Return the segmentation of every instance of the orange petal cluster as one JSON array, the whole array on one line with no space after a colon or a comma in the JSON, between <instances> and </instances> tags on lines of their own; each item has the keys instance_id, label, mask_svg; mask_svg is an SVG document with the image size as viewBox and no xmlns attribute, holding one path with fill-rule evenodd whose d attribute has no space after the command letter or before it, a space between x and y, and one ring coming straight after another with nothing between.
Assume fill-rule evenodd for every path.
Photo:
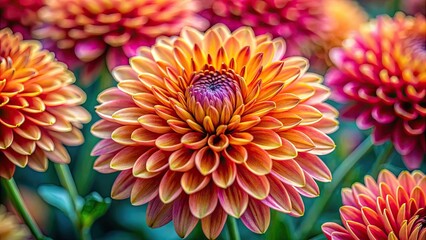
<instances>
[{"instance_id":1,"label":"orange petal cluster","mask_svg":"<svg viewBox=\"0 0 426 240\"><path fill-rule=\"evenodd\" d=\"M270 208L296 216L304 215L304 206L301 196L316 197L320 193L315 180L326 182L331 180L330 171L317 155L327 154L335 148L333 141L326 135L337 129L336 110L324 102L329 97L329 90L321 84L321 76L307 72L308 62L304 58L296 57L282 59L285 53L285 42L282 38L273 39L268 35L255 36L251 28L243 27L231 33L228 27L218 24L204 34L193 28L184 28L179 37L161 38L152 48L140 47L138 56L130 59L130 66L119 66L112 72L119 85L101 92L98 99L101 104L95 109L101 118L92 128L92 133L103 139L94 148L92 154L99 157L95 163L95 169L103 173L120 171L112 189L112 197L116 199L130 198L133 205L147 204L147 223L152 227L159 227L173 220L178 236L187 237L200 219L205 235L209 238L218 238L228 215L240 219L252 232L263 233L267 230L270 220Z\"/></svg>"},{"instance_id":2,"label":"orange petal cluster","mask_svg":"<svg viewBox=\"0 0 426 240\"><path fill-rule=\"evenodd\" d=\"M63 145L80 145L84 140L79 128L91 119L89 113L79 105L83 103L86 97L83 91L71 83L75 81L73 74L62 63L55 61L53 54L41 49L41 44L36 41L23 41L20 34L15 35L8 29L2 29L0 33L0 177L11 178L15 170L15 166L24 167L28 165L35 170L40 171L46 170L48 166L48 159L60 163L67 163L71 160Z\"/></svg>"},{"instance_id":3,"label":"orange petal cluster","mask_svg":"<svg viewBox=\"0 0 426 240\"><path fill-rule=\"evenodd\" d=\"M426 157L426 52L425 44L426 36L426 19L424 15L408 16L398 12L393 19L388 16L382 16L364 25L352 36L343 42L342 47L336 48L331 51L330 56L335 66L326 74L326 82L334 91L334 98L338 101L346 104L342 111L342 116L351 119L355 119L359 128L364 129L373 129L372 136L375 144L380 144L390 139L398 152L402 155L405 165L410 169L419 168Z\"/></svg>"},{"instance_id":4,"label":"orange petal cluster","mask_svg":"<svg viewBox=\"0 0 426 240\"><path fill-rule=\"evenodd\" d=\"M15 240L21 240L26 239L30 236L29 232L25 226L19 223L19 222L17 217L7 212L6 209L3 205L0 205L0 239Z\"/></svg>"},{"instance_id":5,"label":"orange petal cluster","mask_svg":"<svg viewBox=\"0 0 426 240\"><path fill-rule=\"evenodd\" d=\"M322 227L325 236L329 239L343 240L356 239L368 239L411 240L426 239L426 176L421 171L415 171L411 174L405 170L397 177L387 170L382 170L378 178L377 182L370 176L365 176L365 184L356 183L350 188L344 188L342 191L343 205L340 209L340 213L343 224L343 226L336 223L325 223Z\"/></svg>"}]
</instances>

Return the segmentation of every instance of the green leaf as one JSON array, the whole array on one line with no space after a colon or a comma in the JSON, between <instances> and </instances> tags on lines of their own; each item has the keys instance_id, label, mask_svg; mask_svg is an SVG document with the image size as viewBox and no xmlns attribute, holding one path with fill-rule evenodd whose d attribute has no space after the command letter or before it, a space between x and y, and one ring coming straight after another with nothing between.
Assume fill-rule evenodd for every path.
<instances>
[{"instance_id":1,"label":"green leaf","mask_svg":"<svg viewBox=\"0 0 426 240\"><path fill-rule=\"evenodd\" d=\"M38 192L44 201L60 210L62 212L67 216L73 221L75 221L77 216L73 209L73 206L72 201L68 193L64 188L54 185L43 185L38 188Z\"/></svg>"},{"instance_id":2,"label":"green leaf","mask_svg":"<svg viewBox=\"0 0 426 240\"><path fill-rule=\"evenodd\" d=\"M81 215L82 225L87 228L89 228L93 224L95 220L104 215L108 209L111 203L111 199L109 198L102 198L97 192L93 192L86 197L84 205L81 211Z\"/></svg>"}]
</instances>

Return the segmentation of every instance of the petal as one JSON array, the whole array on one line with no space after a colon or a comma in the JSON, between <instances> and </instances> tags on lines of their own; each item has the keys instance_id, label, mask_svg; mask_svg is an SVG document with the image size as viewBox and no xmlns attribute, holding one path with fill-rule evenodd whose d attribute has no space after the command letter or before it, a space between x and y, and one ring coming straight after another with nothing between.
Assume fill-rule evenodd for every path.
<instances>
[{"instance_id":1,"label":"petal","mask_svg":"<svg viewBox=\"0 0 426 240\"><path fill-rule=\"evenodd\" d=\"M182 238L184 238L188 236L195 227L198 222L198 219L194 217L191 213L188 202L188 197L185 195L183 195L177 199L173 204L173 221L176 233Z\"/></svg>"},{"instance_id":2,"label":"petal","mask_svg":"<svg viewBox=\"0 0 426 240\"><path fill-rule=\"evenodd\" d=\"M170 170L182 172L190 171L188 170L192 169L195 165L195 156L196 152L190 149L185 148L181 148L170 155L168 160L169 162L169 166Z\"/></svg>"},{"instance_id":3,"label":"petal","mask_svg":"<svg viewBox=\"0 0 426 240\"><path fill-rule=\"evenodd\" d=\"M193 169L184 173L180 181L181 186L185 192L185 193L190 194L192 194L201 190L205 187L207 186L210 181L210 176L203 176L198 170L193 168Z\"/></svg>"},{"instance_id":4,"label":"petal","mask_svg":"<svg viewBox=\"0 0 426 240\"><path fill-rule=\"evenodd\" d=\"M262 203L271 208L284 213L290 213L292 208L292 206L289 195L287 192L286 188L284 186L279 180L272 176L269 176L268 178L270 185L271 190L268 196L268 197L263 200L262 199Z\"/></svg>"},{"instance_id":5,"label":"petal","mask_svg":"<svg viewBox=\"0 0 426 240\"><path fill-rule=\"evenodd\" d=\"M224 210L230 215L236 218L240 218L243 213L245 212L248 205L249 197L246 192L239 187L236 183L225 189L218 189L218 195L219 201Z\"/></svg>"},{"instance_id":6,"label":"petal","mask_svg":"<svg viewBox=\"0 0 426 240\"><path fill-rule=\"evenodd\" d=\"M166 203L170 203L173 201L177 198L178 198L182 191L182 188L180 184L180 180L182 175L181 173L169 170L168 170L161 180L159 188L159 196L162 202L168 204Z\"/></svg>"},{"instance_id":7,"label":"petal","mask_svg":"<svg viewBox=\"0 0 426 240\"><path fill-rule=\"evenodd\" d=\"M214 182L217 186L225 189L233 184L236 178L237 170L236 165L234 162L230 161L220 161L218 168L213 172L212 177Z\"/></svg>"},{"instance_id":8,"label":"petal","mask_svg":"<svg viewBox=\"0 0 426 240\"><path fill-rule=\"evenodd\" d=\"M207 175L215 171L219 165L220 160L219 162L220 157L218 153L214 151L213 151L208 147L207 146L199 150L195 156L195 164L200 173L204 175Z\"/></svg>"},{"instance_id":9,"label":"petal","mask_svg":"<svg viewBox=\"0 0 426 240\"><path fill-rule=\"evenodd\" d=\"M253 138L252 143L256 144L256 145L265 150L269 150L278 148L282 145L281 138L278 134L271 130L263 129L265 130L259 131L251 131L250 134L253 135L254 139Z\"/></svg>"},{"instance_id":10,"label":"petal","mask_svg":"<svg viewBox=\"0 0 426 240\"><path fill-rule=\"evenodd\" d=\"M214 184L210 184L210 185L195 193L189 195L189 205L192 215L200 219L201 219L211 214L215 209L217 205L218 200L216 188Z\"/></svg>"},{"instance_id":11,"label":"petal","mask_svg":"<svg viewBox=\"0 0 426 240\"><path fill-rule=\"evenodd\" d=\"M173 204L165 204L161 201L159 197L157 197L150 201L147 207L146 214L146 222L149 227L153 228L157 228L165 225L171 221L172 219L172 214Z\"/></svg>"},{"instance_id":12,"label":"petal","mask_svg":"<svg viewBox=\"0 0 426 240\"><path fill-rule=\"evenodd\" d=\"M203 232L208 239L217 239L221 232L226 222L227 216L226 212L224 211L220 205L217 205L215 209L211 214L206 217L202 219L201 218L202 228Z\"/></svg>"},{"instance_id":13,"label":"petal","mask_svg":"<svg viewBox=\"0 0 426 240\"><path fill-rule=\"evenodd\" d=\"M274 161L271 173L276 177L282 181L289 184L297 187L301 187L305 186L306 183L304 174L303 170L295 160L287 160L285 161Z\"/></svg>"},{"instance_id":14,"label":"petal","mask_svg":"<svg viewBox=\"0 0 426 240\"><path fill-rule=\"evenodd\" d=\"M247 210L244 213L241 217L241 219L243 223L247 228L256 233L259 234L265 233L269 226L270 220L270 211L268 207L263 204L259 201L258 200L250 199Z\"/></svg>"},{"instance_id":15,"label":"petal","mask_svg":"<svg viewBox=\"0 0 426 240\"><path fill-rule=\"evenodd\" d=\"M248 153L247 149L243 146L235 145L231 145L222 152L223 156L228 160L237 163L241 163L245 162L248 158Z\"/></svg>"},{"instance_id":16,"label":"petal","mask_svg":"<svg viewBox=\"0 0 426 240\"><path fill-rule=\"evenodd\" d=\"M262 200L268 196L270 189L269 181L268 180L266 176L259 176L252 173L244 167L240 167L238 168L237 177L237 182L239 186L251 196L256 199Z\"/></svg>"},{"instance_id":17,"label":"petal","mask_svg":"<svg viewBox=\"0 0 426 240\"><path fill-rule=\"evenodd\" d=\"M261 148L253 144L249 144L244 147L247 151L248 157L244 164L247 168L249 170L253 173L257 175L264 175L270 173L270 172L272 168L272 161L267 152Z\"/></svg>"},{"instance_id":18,"label":"petal","mask_svg":"<svg viewBox=\"0 0 426 240\"><path fill-rule=\"evenodd\" d=\"M155 143L158 148L163 150L166 151L175 151L181 148L182 148L183 144L181 142L181 135L176 133L166 133L156 139Z\"/></svg>"},{"instance_id":19,"label":"petal","mask_svg":"<svg viewBox=\"0 0 426 240\"><path fill-rule=\"evenodd\" d=\"M299 153L299 155L294 159L302 169L308 173L315 179L323 182L327 182L331 181L332 177L330 170L328 168L320 158L315 155L308 153Z\"/></svg>"},{"instance_id":20,"label":"petal","mask_svg":"<svg viewBox=\"0 0 426 240\"><path fill-rule=\"evenodd\" d=\"M118 200L123 199L130 197L132 189L134 185L136 179L132 175L132 171L130 170L125 170L120 173L117 177L112 187L111 193L111 197Z\"/></svg>"},{"instance_id":21,"label":"petal","mask_svg":"<svg viewBox=\"0 0 426 240\"><path fill-rule=\"evenodd\" d=\"M160 179L158 178L142 179L138 178L135 182L131 192L131 201L132 205L142 205L147 203L152 200L156 197L158 196L158 189L160 181Z\"/></svg>"}]
</instances>

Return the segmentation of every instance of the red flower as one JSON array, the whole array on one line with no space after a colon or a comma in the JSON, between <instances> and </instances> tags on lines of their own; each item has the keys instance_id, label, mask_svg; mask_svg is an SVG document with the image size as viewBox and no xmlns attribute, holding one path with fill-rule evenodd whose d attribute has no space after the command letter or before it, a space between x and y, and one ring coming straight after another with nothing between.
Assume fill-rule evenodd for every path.
<instances>
[{"instance_id":1,"label":"red flower","mask_svg":"<svg viewBox=\"0 0 426 240\"><path fill-rule=\"evenodd\" d=\"M336 67L330 70L326 77L326 81L334 91L334 97L338 101L346 104L341 116L357 120L358 126L362 129L373 128L373 140L377 145L389 139L393 142L396 149L402 156L407 167L411 169L418 168L425 157L426 151L426 53L425 45L426 33L426 21L424 16L410 17L399 13L393 19L382 16L366 25L352 37L346 40L341 48L335 49L331 53L332 60Z\"/></svg>"}]
</instances>

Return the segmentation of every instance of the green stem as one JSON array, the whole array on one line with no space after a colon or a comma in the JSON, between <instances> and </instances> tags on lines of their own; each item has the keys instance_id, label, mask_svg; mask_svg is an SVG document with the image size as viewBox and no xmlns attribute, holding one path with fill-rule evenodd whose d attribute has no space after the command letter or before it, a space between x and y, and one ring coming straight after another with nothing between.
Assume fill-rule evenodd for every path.
<instances>
[{"instance_id":1,"label":"green stem","mask_svg":"<svg viewBox=\"0 0 426 240\"><path fill-rule=\"evenodd\" d=\"M230 235L230 239L233 240L240 240L240 236L238 228L236 221L236 219L230 216L229 215L227 222L227 227Z\"/></svg>"},{"instance_id":2,"label":"green stem","mask_svg":"<svg viewBox=\"0 0 426 240\"><path fill-rule=\"evenodd\" d=\"M371 136L369 136L337 167L333 174L333 180L323 188L325 189L322 192L320 197L314 202L309 210L305 215L305 217L301 223L299 229L301 239L305 239L307 238L322 212L336 189L340 184L344 178L348 173L368 152L372 150L373 142L372 144Z\"/></svg>"},{"instance_id":3,"label":"green stem","mask_svg":"<svg viewBox=\"0 0 426 240\"><path fill-rule=\"evenodd\" d=\"M399 11L400 11L400 4L401 6L400 0L393 0L390 4L390 10L388 10L392 13L390 14L394 14Z\"/></svg>"},{"instance_id":4,"label":"green stem","mask_svg":"<svg viewBox=\"0 0 426 240\"><path fill-rule=\"evenodd\" d=\"M24 203L18 188L13 178L9 179L11 180L2 179L2 182L12 203L17 211L21 216L25 223L27 225L35 239L40 240L42 240L46 238L44 236L31 215L30 214Z\"/></svg>"},{"instance_id":5,"label":"green stem","mask_svg":"<svg viewBox=\"0 0 426 240\"><path fill-rule=\"evenodd\" d=\"M372 177L376 177L381 169L381 168L389 159L393 152L393 145L389 143L389 144L386 145L385 148L382 152L377 158L373 166L370 170L369 176L370 174Z\"/></svg>"},{"instance_id":6,"label":"green stem","mask_svg":"<svg viewBox=\"0 0 426 240\"><path fill-rule=\"evenodd\" d=\"M84 240L89 239L90 239L90 234L88 230L81 224L81 217L80 210L78 205L78 201L79 195L69 167L65 164L55 164L55 168L60 181L62 185L62 186L66 188L70 196L72 203L74 212L76 213L76 219L74 219L74 224L79 233L80 239Z\"/></svg>"}]
</instances>

